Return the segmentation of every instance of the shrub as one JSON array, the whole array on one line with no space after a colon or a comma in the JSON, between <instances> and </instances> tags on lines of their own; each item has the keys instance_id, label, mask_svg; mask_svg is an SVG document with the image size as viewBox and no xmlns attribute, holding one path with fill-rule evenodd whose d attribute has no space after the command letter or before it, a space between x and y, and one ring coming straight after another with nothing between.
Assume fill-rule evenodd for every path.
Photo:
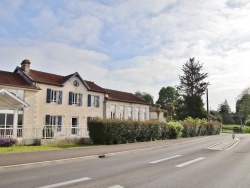
<instances>
[{"instance_id":1,"label":"shrub","mask_svg":"<svg viewBox=\"0 0 250 188\"><path fill-rule=\"evenodd\" d=\"M0 147L9 147L14 145L17 144L17 140L12 138L0 138Z\"/></svg>"},{"instance_id":2,"label":"shrub","mask_svg":"<svg viewBox=\"0 0 250 188\"><path fill-rule=\"evenodd\" d=\"M174 139L179 138L182 136L182 132L184 128L179 122L168 122L169 127L170 125L170 129L169 133L170 131L169 137L170 139Z\"/></svg>"}]
</instances>

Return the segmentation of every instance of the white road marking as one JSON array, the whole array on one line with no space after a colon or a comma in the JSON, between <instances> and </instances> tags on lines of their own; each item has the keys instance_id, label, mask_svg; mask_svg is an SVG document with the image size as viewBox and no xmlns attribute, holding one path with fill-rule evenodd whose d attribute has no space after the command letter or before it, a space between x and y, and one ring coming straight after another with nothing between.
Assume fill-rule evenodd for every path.
<instances>
[{"instance_id":1,"label":"white road marking","mask_svg":"<svg viewBox=\"0 0 250 188\"><path fill-rule=\"evenodd\" d=\"M210 149L214 147L215 146L227 141L229 139L225 139L227 140L224 140L220 142L206 148L206 149Z\"/></svg>"},{"instance_id":2,"label":"white road marking","mask_svg":"<svg viewBox=\"0 0 250 188\"><path fill-rule=\"evenodd\" d=\"M234 139L238 141L233 144L233 145L226 149L226 150L230 150L231 149L240 142L240 139L238 138Z\"/></svg>"},{"instance_id":3,"label":"white road marking","mask_svg":"<svg viewBox=\"0 0 250 188\"><path fill-rule=\"evenodd\" d=\"M115 185L110 187L108 188L124 188L124 187L119 185Z\"/></svg>"},{"instance_id":4,"label":"white road marking","mask_svg":"<svg viewBox=\"0 0 250 188\"><path fill-rule=\"evenodd\" d=\"M77 183L84 181L90 180L92 178L85 177L83 178L82 178L74 180L63 182L55 184L44 186L38 188L54 188L58 187L72 184Z\"/></svg>"},{"instance_id":5,"label":"white road marking","mask_svg":"<svg viewBox=\"0 0 250 188\"><path fill-rule=\"evenodd\" d=\"M171 157L170 157L158 160L150 162L149 163L153 164L164 161L168 160L182 156L180 155L176 155Z\"/></svg>"},{"instance_id":6,"label":"white road marking","mask_svg":"<svg viewBox=\"0 0 250 188\"><path fill-rule=\"evenodd\" d=\"M175 166L178 167L183 167L191 164L197 162L201 160L202 160L206 159L203 157L201 157L196 159L180 164Z\"/></svg>"}]
</instances>

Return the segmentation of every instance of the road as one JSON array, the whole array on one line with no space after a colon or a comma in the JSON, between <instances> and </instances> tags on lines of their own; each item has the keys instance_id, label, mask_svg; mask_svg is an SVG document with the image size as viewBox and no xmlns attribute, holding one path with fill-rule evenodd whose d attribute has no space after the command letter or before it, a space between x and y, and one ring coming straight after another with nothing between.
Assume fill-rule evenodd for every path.
<instances>
[{"instance_id":1,"label":"road","mask_svg":"<svg viewBox=\"0 0 250 188\"><path fill-rule=\"evenodd\" d=\"M37 166L18 169L5 170L0 172L0 188L50 188L54 187L91 188L114 188L131 187L156 188L158 187L179 188L183 187L188 188L204 187L221 188L250 187L250 135L237 135L234 141L230 135L223 134L206 139L167 147L158 148L127 154L111 155L104 158L96 159L88 159L63 163ZM229 144L233 141L237 144L227 149L225 146Z\"/></svg>"}]
</instances>

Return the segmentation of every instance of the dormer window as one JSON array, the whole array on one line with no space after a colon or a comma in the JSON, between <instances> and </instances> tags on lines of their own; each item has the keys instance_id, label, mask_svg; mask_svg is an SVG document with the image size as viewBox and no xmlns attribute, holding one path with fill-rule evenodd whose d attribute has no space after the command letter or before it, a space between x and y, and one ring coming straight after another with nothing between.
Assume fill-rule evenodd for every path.
<instances>
[{"instance_id":1,"label":"dormer window","mask_svg":"<svg viewBox=\"0 0 250 188\"><path fill-rule=\"evenodd\" d=\"M78 87L79 85L79 83L76 79L73 83L74 88L75 87Z\"/></svg>"}]
</instances>

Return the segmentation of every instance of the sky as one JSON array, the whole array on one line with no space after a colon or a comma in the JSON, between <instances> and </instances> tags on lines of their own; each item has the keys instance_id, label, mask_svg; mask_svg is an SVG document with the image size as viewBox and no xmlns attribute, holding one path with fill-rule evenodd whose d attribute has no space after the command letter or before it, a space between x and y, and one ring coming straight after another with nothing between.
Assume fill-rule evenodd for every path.
<instances>
[{"instance_id":1,"label":"sky","mask_svg":"<svg viewBox=\"0 0 250 188\"><path fill-rule=\"evenodd\" d=\"M210 84L208 88L209 94L209 108L216 111L219 105L226 100L234 112L237 96L250 85L250 0L120 0L0 0L0 70L12 72L25 59L29 59L31 63L31 69L62 75L67 75L78 72L84 80L94 81L97 85L106 88L135 93L136 91L147 92L154 96L154 102L158 99L160 88L170 86L174 87L180 84L179 75L183 75L182 66L192 57L204 66L202 72L209 74L207 80Z\"/></svg>"}]
</instances>

